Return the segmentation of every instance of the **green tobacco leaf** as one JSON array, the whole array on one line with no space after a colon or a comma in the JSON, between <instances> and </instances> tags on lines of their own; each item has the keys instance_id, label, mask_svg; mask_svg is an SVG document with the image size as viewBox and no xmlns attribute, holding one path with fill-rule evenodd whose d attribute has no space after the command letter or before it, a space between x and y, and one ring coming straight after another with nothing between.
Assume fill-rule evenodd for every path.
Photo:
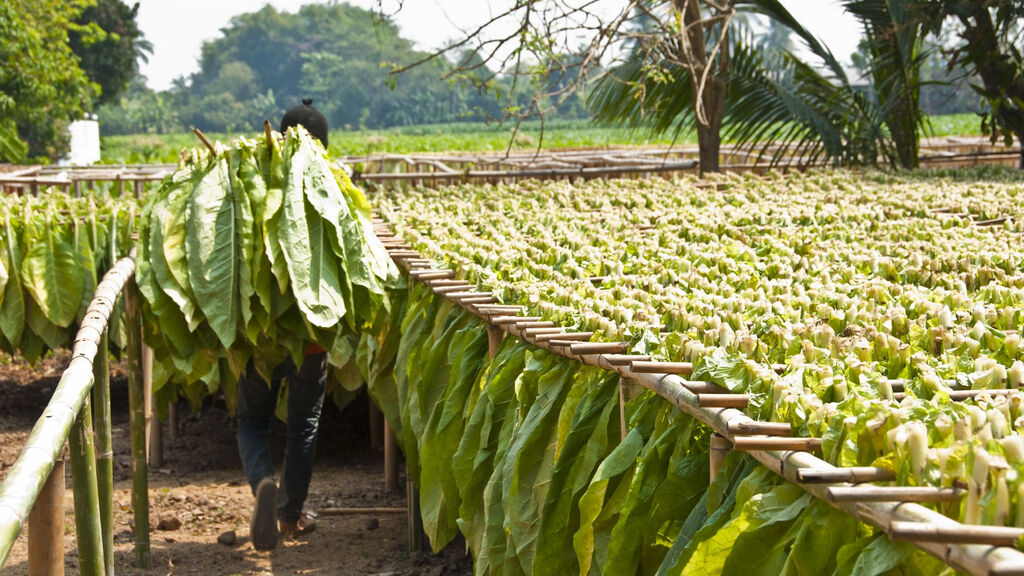
<instances>
[{"instance_id":1,"label":"green tobacco leaf","mask_svg":"<svg viewBox=\"0 0 1024 576\"><path fill-rule=\"evenodd\" d=\"M266 331L269 326L272 302L273 281L270 261L265 249L266 243L264 237L264 214L267 198L267 186L251 149L243 146L240 150L238 174L247 203L251 208L251 219L246 229L250 230L252 244L247 253L247 264L253 290L256 298L253 302L253 315L256 323L247 323L247 334L250 340L255 340L257 330Z\"/></svg>"},{"instance_id":2,"label":"green tobacco leaf","mask_svg":"<svg viewBox=\"0 0 1024 576\"><path fill-rule=\"evenodd\" d=\"M287 266L281 245L280 226L283 219L282 210L285 183L284 166L282 151L274 139L274 145L268 152L265 158L261 155L258 159L266 187L266 201L264 206L262 223L265 248L265 253L269 261L272 273L277 282L278 290L282 294L286 292L289 282Z\"/></svg>"},{"instance_id":3,"label":"green tobacco leaf","mask_svg":"<svg viewBox=\"0 0 1024 576\"><path fill-rule=\"evenodd\" d=\"M153 205L153 225L150 232L150 257L158 283L163 290L179 307L191 330L194 330L203 319L203 315L197 306L190 282L186 248L187 224L187 215L190 208L189 201L195 188L199 182L199 175L195 175L191 168L184 168L173 177L167 197Z\"/></svg>"},{"instance_id":4,"label":"green tobacco leaf","mask_svg":"<svg viewBox=\"0 0 1024 576\"><path fill-rule=\"evenodd\" d=\"M434 549L439 550L457 534L457 521L461 498L452 464L464 431L465 421L463 416L467 400L487 359L488 343L486 328L482 323L469 323L455 334L447 351L450 363L447 387L434 405L422 437L421 452L421 509L425 518L425 529L428 525L426 518L430 518L434 528L427 531Z\"/></svg>"},{"instance_id":5,"label":"green tobacco leaf","mask_svg":"<svg viewBox=\"0 0 1024 576\"><path fill-rule=\"evenodd\" d=\"M239 292L238 299L243 328L247 328L252 322L252 302L255 291L250 270L250 266L255 250L253 209L243 183L239 176L239 169L243 161L243 154L241 149L237 146L231 149L229 156L230 179L234 208L236 236L236 245L238 249L236 269L238 277L237 283Z\"/></svg>"},{"instance_id":6,"label":"green tobacco leaf","mask_svg":"<svg viewBox=\"0 0 1024 576\"><path fill-rule=\"evenodd\" d=\"M505 525L511 546L507 558L515 562L506 562L506 570L510 564L527 573L533 564L536 542L540 528L540 516L550 485L558 436L557 422L560 409L566 398L574 372L572 362L542 351L530 352L543 363L535 373L535 384L521 384L520 392L535 389L535 399L529 404L528 411L515 431L515 437L505 456L503 490L506 508ZM532 372L528 370L524 375L524 380Z\"/></svg>"},{"instance_id":7,"label":"green tobacco leaf","mask_svg":"<svg viewBox=\"0 0 1024 576\"><path fill-rule=\"evenodd\" d=\"M47 227L39 241L35 243L26 255L22 265L22 281L25 288L48 320L59 327L67 327L75 320L82 298L84 287L84 280L79 271L81 266L80 257L69 243L60 238L51 227Z\"/></svg>"},{"instance_id":8,"label":"green tobacco leaf","mask_svg":"<svg viewBox=\"0 0 1024 576\"><path fill-rule=\"evenodd\" d=\"M230 348L236 339L241 315L239 300L239 252L235 194L240 192L232 188L229 163L222 156L200 173L200 179L192 196L187 219L186 251L190 282L199 308L216 334L223 348Z\"/></svg>"},{"instance_id":9,"label":"green tobacco leaf","mask_svg":"<svg viewBox=\"0 0 1024 576\"><path fill-rule=\"evenodd\" d=\"M6 258L4 254L7 251L5 246L0 248L0 310L2 310L6 287L9 279L8 266L5 262Z\"/></svg>"},{"instance_id":10,"label":"green tobacco leaf","mask_svg":"<svg viewBox=\"0 0 1024 576\"><path fill-rule=\"evenodd\" d=\"M26 307L26 323L31 332L39 338L49 349L54 350L64 347L70 340L70 335L69 330L54 325L43 313L34 301L28 301Z\"/></svg>"},{"instance_id":11,"label":"green tobacco leaf","mask_svg":"<svg viewBox=\"0 0 1024 576\"><path fill-rule=\"evenodd\" d=\"M288 223L279 228L281 250L285 260L293 294L306 320L317 327L328 328L335 326L347 311L342 284L332 246L334 239L334 225L324 220L313 208L304 193L304 174L309 163L308 150L300 146L290 158L285 179L282 213L282 223Z\"/></svg>"},{"instance_id":12,"label":"green tobacco leaf","mask_svg":"<svg viewBox=\"0 0 1024 576\"><path fill-rule=\"evenodd\" d=\"M100 241L95 237L96 229L96 215L93 211L89 216L88 230L84 230L76 223L72 222L73 232L73 248L77 255L81 267L80 272L83 282L81 297L76 314L75 322L80 323L93 297L97 283L96 252L103 252L100 247L94 248L93 242Z\"/></svg>"},{"instance_id":13,"label":"green tobacco leaf","mask_svg":"<svg viewBox=\"0 0 1024 576\"><path fill-rule=\"evenodd\" d=\"M649 541L645 529L655 512L661 484L672 477L674 455L686 452L693 426L692 418L677 414L679 410L668 404L663 404L654 433L638 459L638 465L629 488L628 496L620 511L618 520L611 534L606 562L602 569L604 574L624 574L642 567L641 558L646 547L655 545L655 541ZM706 486L708 476L706 471L702 477L698 477L694 488L682 484L681 488L690 488L685 492L673 494L669 497L676 502L683 501L692 507L688 492L695 492L699 495Z\"/></svg>"},{"instance_id":14,"label":"green tobacco leaf","mask_svg":"<svg viewBox=\"0 0 1024 576\"><path fill-rule=\"evenodd\" d=\"M634 465L644 445L643 436L638 429L632 428L623 440L599 465L585 492L580 498L578 504L580 519L580 526L573 536L573 547L576 554L580 574L587 575L598 571L598 567L591 568L597 552L595 534L595 526L601 517L617 516L619 506L607 506L611 503L605 501L610 489L613 494L618 483L612 480L622 479L628 486L629 478L622 478ZM603 559L598 559L597 566L603 565Z\"/></svg>"},{"instance_id":15,"label":"green tobacco leaf","mask_svg":"<svg viewBox=\"0 0 1024 576\"><path fill-rule=\"evenodd\" d=\"M0 330L15 349L20 342L25 322L25 305L20 272L21 266L21 254L14 228L9 213L5 217L5 234L4 259L8 271L9 279L4 290L3 304L0 308Z\"/></svg>"},{"instance_id":16,"label":"green tobacco leaf","mask_svg":"<svg viewBox=\"0 0 1024 576\"><path fill-rule=\"evenodd\" d=\"M740 452L734 451L728 454L718 475L705 494L703 501L693 508L676 537L655 576L666 576L684 573L688 570L701 567L691 567L691 562L698 548L716 535L720 528L724 526L731 520L737 500L737 493L744 479L756 469L757 464ZM721 496L712 497L712 491Z\"/></svg>"},{"instance_id":17,"label":"green tobacco leaf","mask_svg":"<svg viewBox=\"0 0 1024 576\"><path fill-rule=\"evenodd\" d=\"M470 416L452 462L453 471L461 500L459 511L459 526L477 560L476 565L482 569L486 567L486 555L485 538L487 530L484 502L484 492L495 469L496 459L500 453L499 446L503 428L514 397L516 379L524 370L526 343L520 340L511 338L505 340L487 371L482 390Z\"/></svg>"},{"instance_id":18,"label":"green tobacco leaf","mask_svg":"<svg viewBox=\"0 0 1024 576\"><path fill-rule=\"evenodd\" d=\"M582 391L583 396L573 407L569 429L559 447L558 458L553 471L548 493L540 519L541 524L533 567L533 574L562 574L579 572L579 568L573 546L573 534L579 529L579 516L576 506L596 467L605 458L609 441L609 424L618 407L618 378L610 373L592 368L585 368L579 371L573 389ZM571 405L567 400L563 413ZM617 439L618 427L613 425Z\"/></svg>"}]
</instances>

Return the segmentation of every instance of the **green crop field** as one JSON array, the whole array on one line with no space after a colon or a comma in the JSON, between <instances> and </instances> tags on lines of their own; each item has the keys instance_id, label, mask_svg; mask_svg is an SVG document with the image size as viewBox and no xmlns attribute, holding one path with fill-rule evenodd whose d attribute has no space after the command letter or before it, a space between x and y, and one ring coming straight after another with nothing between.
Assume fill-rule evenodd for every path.
<instances>
[{"instance_id":1,"label":"green crop field","mask_svg":"<svg viewBox=\"0 0 1024 576\"><path fill-rule=\"evenodd\" d=\"M622 129L599 126L587 120L569 120L546 123L542 128L539 121L525 122L516 133L510 125L490 125L475 123L436 124L374 130L332 131L330 151L335 156L364 154L457 151L471 152L515 150L599 147L693 145L697 141L693 132L682 133L675 139L670 135L651 137L644 133L631 133ZM198 140L190 133L183 134L110 136L102 138L103 163L115 164L174 163L181 149L198 145ZM932 117L929 135L935 136L980 134L980 119L970 114ZM239 134L207 134L211 140L229 141Z\"/></svg>"}]
</instances>

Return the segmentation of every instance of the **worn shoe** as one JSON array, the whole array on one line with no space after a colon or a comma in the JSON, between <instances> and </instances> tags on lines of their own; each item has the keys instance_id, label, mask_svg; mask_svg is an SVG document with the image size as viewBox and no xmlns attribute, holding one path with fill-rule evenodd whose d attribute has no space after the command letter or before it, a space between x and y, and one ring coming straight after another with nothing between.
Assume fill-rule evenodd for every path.
<instances>
[{"instance_id":1,"label":"worn shoe","mask_svg":"<svg viewBox=\"0 0 1024 576\"><path fill-rule=\"evenodd\" d=\"M272 478L267 477L260 481L257 487L255 498L255 503L250 524L250 534L254 547L258 550L271 550L275 548L279 539L277 527L276 507L277 503L277 487Z\"/></svg>"},{"instance_id":2,"label":"worn shoe","mask_svg":"<svg viewBox=\"0 0 1024 576\"><path fill-rule=\"evenodd\" d=\"M294 521L287 521L283 520L279 522L279 529L282 539L290 539L308 534L316 530L316 517L313 512L303 511L300 515L299 519Z\"/></svg>"}]
</instances>

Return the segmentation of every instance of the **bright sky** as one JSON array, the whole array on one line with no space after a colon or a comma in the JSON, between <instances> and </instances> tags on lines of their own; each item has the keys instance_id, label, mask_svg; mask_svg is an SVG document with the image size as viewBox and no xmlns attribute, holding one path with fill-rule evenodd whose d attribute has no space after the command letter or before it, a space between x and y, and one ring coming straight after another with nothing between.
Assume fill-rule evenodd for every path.
<instances>
[{"instance_id":1,"label":"bright sky","mask_svg":"<svg viewBox=\"0 0 1024 576\"><path fill-rule=\"evenodd\" d=\"M142 73L148 78L150 87L159 90L168 89L175 78L188 75L198 70L198 59L203 41L216 38L234 15L257 10L268 3L283 11L294 12L312 0L139 0L140 6L138 16L140 27L153 46L153 53L142 67ZM443 45L445 41L460 36L458 27L471 28L487 20L493 5L497 7L508 3L497 0L404 0L404 5L395 17L403 36L415 41L419 49L430 49ZM782 0L783 4L843 61L856 49L860 31L852 20L831 0ZM368 8L376 8L377 0L350 0L349 3ZM396 6L396 0L385 0L385 9Z\"/></svg>"}]
</instances>

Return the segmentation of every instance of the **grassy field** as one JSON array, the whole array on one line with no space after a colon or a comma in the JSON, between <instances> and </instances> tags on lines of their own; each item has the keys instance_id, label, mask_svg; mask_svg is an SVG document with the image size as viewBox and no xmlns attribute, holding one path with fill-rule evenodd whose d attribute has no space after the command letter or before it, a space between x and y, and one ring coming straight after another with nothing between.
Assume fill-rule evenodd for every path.
<instances>
[{"instance_id":1,"label":"grassy field","mask_svg":"<svg viewBox=\"0 0 1024 576\"><path fill-rule=\"evenodd\" d=\"M539 145L546 149L588 147L659 146L696 144L695 133L680 134L676 141L670 136L649 137L646 133L631 133L621 129L598 126L586 120L547 122L542 131L539 121L524 123L516 134L509 125L487 125L479 123L462 123L403 127L380 130L347 131L333 130L330 136L330 149L333 155L359 155L373 153L398 153L460 151L472 152L535 149ZM199 145L197 138L189 132L184 134L111 136L102 137L103 163L120 164L175 163L181 149ZM932 117L930 136L979 134L980 121L974 114ZM211 140L229 141L240 134L207 134Z\"/></svg>"}]
</instances>

